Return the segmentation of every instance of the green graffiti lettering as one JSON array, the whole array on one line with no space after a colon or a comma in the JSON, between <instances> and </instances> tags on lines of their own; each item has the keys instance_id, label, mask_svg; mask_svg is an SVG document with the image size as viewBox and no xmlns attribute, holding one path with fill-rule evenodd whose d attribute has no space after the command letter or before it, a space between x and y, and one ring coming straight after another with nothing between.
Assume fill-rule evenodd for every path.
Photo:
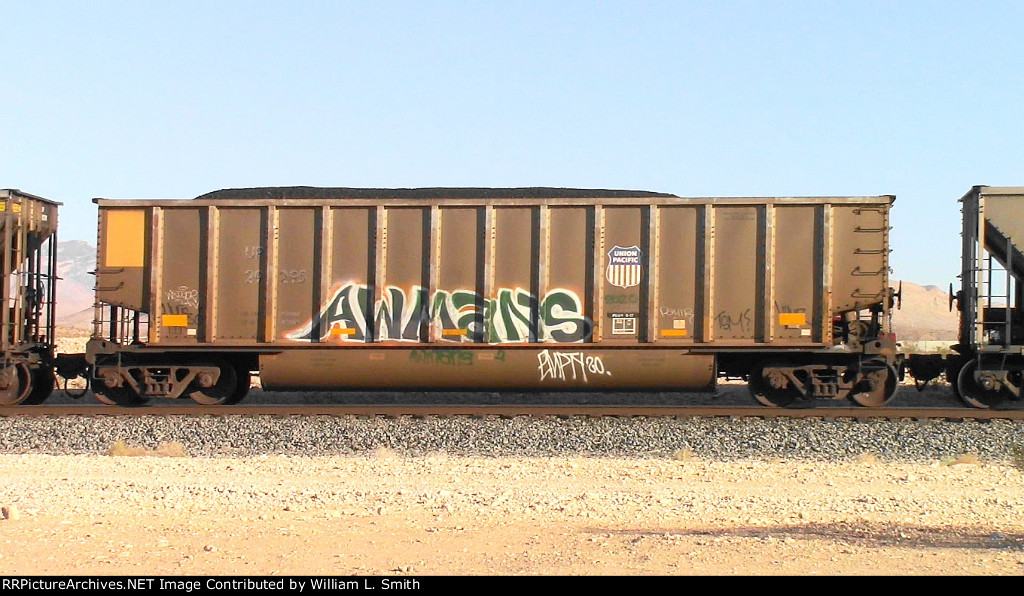
<instances>
[{"instance_id":1,"label":"green graffiti lettering","mask_svg":"<svg viewBox=\"0 0 1024 596\"><path fill-rule=\"evenodd\" d=\"M566 343L588 341L591 337L593 326L592 322L582 314L581 303L575 293L568 290L556 290L549 293L545 298L542 305L542 317L547 337L554 341Z\"/></svg>"},{"instance_id":2,"label":"green graffiti lettering","mask_svg":"<svg viewBox=\"0 0 1024 596\"><path fill-rule=\"evenodd\" d=\"M465 350L432 350L422 349L410 351L409 361L414 363L421 364L445 366L472 366L475 361L473 352Z\"/></svg>"},{"instance_id":3,"label":"green graffiti lettering","mask_svg":"<svg viewBox=\"0 0 1024 596\"><path fill-rule=\"evenodd\" d=\"M484 340L484 314L477 308L483 306L483 302L476 291L456 290L451 293L452 306L458 315L455 324L456 329L466 329L465 341L478 342Z\"/></svg>"},{"instance_id":4,"label":"green graffiti lettering","mask_svg":"<svg viewBox=\"0 0 1024 596\"><path fill-rule=\"evenodd\" d=\"M363 294L365 289L353 293L354 285L345 285L337 290L320 313L319 317L287 335L289 339L305 341L311 341L315 338L322 340L332 337L332 329L337 337L342 330L355 331L347 334L347 339L361 341L365 340L364 329L364 318L358 301L353 301L353 294Z\"/></svg>"},{"instance_id":5,"label":"green graffiti lettering","mask_svg":"<svg viewBox=\"0 0 1024 596\"><path fill-rule=\"evenodd\" d=\"M426 288L415 286L409 291L395 285L385 288L380 299L373 305L369 288L364 284L348 283L337 288L315 317L304 325L286 333L285 337L294 341L365 341L368 322L377 330L376 340L420 341L423 329L429 322L444 330L441 340L457 342L471 342L508 343L533 341L582 342L591 340L593 323L584 313L582 302L576 293L567 289L553 289L541 300L522 288L498 288L494 298L485 299L474 291L462 289L452 291L438 290L429 296ZM534 322L534 312L539 318Z\"/></svg>"},{"instance_id":6,"label":"green graffiti lettering","mask_svg":"<svg viewBox=\"0 0 1024 596\"><path fill-rule=\"evenodd\" d=\"M395 286L388 286L377 309L375 324L380 339L418 340L420 336L420 327L429 320L429 315L426 311L426 306L429 302L425 299L426 289L415 285L409 299L403 289Z\"/></svg>"},{"instance_id":7,"label":"green graffiti lettering","mask_svg":"<svg viewBox=\"0 0 1024 596\"><path fill-rule=\"evenodd\" d=\"M496 342L521 342L528 341L531 336L536 337L536 330L531 321L531 302L533 298L529 293L517 288L518 289L502 289L498 291L497 306L495 315L496 319L494 327L495 333L491 336L496 338Z\"/></svg>"}]
</instances>

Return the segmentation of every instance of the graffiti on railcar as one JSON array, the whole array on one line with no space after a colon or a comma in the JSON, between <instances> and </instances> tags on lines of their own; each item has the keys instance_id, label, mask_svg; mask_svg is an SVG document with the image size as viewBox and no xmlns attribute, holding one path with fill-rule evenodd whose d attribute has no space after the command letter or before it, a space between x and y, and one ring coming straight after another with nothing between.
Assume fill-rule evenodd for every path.
<instances>
[{"instance_id":1,"label":"graffiti on railcar","mask_svg":"<svg viewBox=\"0 0 1024 596\"><path fill-rule=\"evenodd\" d=\"M718 328L725 331L738 331L741 333L750 333L753 325L752 315L750 309L731 313L727 311L721 311L715 318Z\"/></svg>"},{"instance_id":2,"label":"graffiti on railcar","mask_svg":"<svg viewBox=\"0 0 1024 596\"><path fill-rule=\"evenodd\" d=\"M163 306L165 313L193 313L198 309L199 299L199 291L183 285L176 288L165 291L165 299Z\"/></svg>"},{"instance_id":3,"label":"graffiti on railcar","mask_svg":"<svg viewBox=\"0 0 1024 596\"><path fill-rule=\"evenodd\" d=\"M538 370L541 382L549 379L560 381L581 381L588 384L590 377L600 375L611 376L611 371L607 370L601 356L590 356L581 351L556 351L544 349L538 355Z\"/></svg>"},{"instance_id":4,"label":"graffiti on railcar","mask_svg":"<svg viewBox=\"0 0 1024 596\"><path fill-rule=\"evenodd\" d=\"M373 306L370 328L375 340L422 341L425 329L432 323L438 330L439 338L445 341L483 343L517 343L533 341L572 343L588 341L593 333L593 321L584 314L582 301L575 292L562 288L551 290L539 302L533 294L520 288L499 288L492 299L483 299L477 292L470 290L437 290L430 297L426 288L414 286L409 290L396 286L387 286ZM285 333L285 338L296 341L338 341L367 342L368 319L366 312L370 302L370 290L366 284L349 283L339 287L319 311L318 316L297 329Z\"/></svg>"},{"instance_id":5,"label":"graffiti on railcar","mask_svg":"<svg viewBox=\"0 0 1024 596\"><path fill-rule=\"evenodd\" d=\"M423 349L421 350L411 350L409 357L409 362L417 364L444 366L474 366L475 358L473 351L467 350L447 350Z\"/></svg>"}]
</instances>

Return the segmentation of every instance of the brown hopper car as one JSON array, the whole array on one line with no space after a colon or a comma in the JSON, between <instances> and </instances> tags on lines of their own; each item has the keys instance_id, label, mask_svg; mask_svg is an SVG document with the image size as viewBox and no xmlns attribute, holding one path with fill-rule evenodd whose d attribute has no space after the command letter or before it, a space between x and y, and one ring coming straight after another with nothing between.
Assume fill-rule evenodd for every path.
<instances>
[{"instance_id":1,"label":"brown hopper car","mask_svg":"<svg viewBox=\"0 0 1024 596\"><path fill-rule=\"evenodd\" d=\"M689 198L650 192L541 188L360 189L291 187L225 190L188 200L98 200L97 320L87 356L95 394L104 402L128 405L153 397L189 397L201 403L229 403L242 399L256 370L265 389L713 390L718 376L749 377L753 395L767 405L789 405L816 398L851 399L863 405L882 405L896 390L895 338L885 332L893 295L888 283L889 211L895 197Z\"/></svg>"}]
</instances>

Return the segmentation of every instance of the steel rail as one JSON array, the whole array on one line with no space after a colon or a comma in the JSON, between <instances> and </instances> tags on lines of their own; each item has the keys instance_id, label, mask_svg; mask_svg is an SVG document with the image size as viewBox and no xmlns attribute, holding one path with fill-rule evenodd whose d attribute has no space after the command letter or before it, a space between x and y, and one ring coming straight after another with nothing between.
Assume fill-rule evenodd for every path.
<instances>
[{"instance_id":1,"label":"steel rail","mask_svg":"<svg viewBox=\"0 0 1024 596\"><path fill-rule=\"evenodd\" d=\"M563 405L427 405L410 404L390 405L253 405L209 406L188 403L181 405L152 405L130 408L112 407L98 404L49 406L0 406L0 417L118 416L122 417L155 416L264 416L287 417L293 416L422 417L562 417L612 417L623 418L646 417L702 418L820 418L825 420L844 419L868 420L873 419L1024 420L1024 409L988 410L965 408L875 408L821 407L796 409L749 406L651 406Z\"/></svg>"}]
</instances>

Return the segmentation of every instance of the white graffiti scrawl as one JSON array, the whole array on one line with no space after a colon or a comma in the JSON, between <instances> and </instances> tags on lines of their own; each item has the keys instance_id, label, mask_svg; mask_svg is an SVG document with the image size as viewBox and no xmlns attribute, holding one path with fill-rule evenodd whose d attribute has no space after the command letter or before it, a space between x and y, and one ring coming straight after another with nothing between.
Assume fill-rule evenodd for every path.
<instances>
[{"instance_id":1,"label":"white graffiti scrawl","mask_svg":"<svg viewBox=\"0 0 1024 596\"><path fill-rule=\"evenodd\" d=\"M192 289L186 286L180 286L177 288L166 291L166 300L168 304L177 305L194 308L198 308L199 298L198 290Z\"/></svg>"},{"instance_id":2,"label":"white graffiti scrawl","mask_svg":"<svg viewBox=\"0 0 1024 596\"><path fill-rule=\"evenodd\" d=\"M585 383L589 382L588 372L591 376L598 375L604 375L611 376L612 372L606 369L601 356L589 356L579 351L573 352L542 350L538 355L538 369L541 381L548 379L567 381L581 380Z\"/></svg>"}]
</instances>

